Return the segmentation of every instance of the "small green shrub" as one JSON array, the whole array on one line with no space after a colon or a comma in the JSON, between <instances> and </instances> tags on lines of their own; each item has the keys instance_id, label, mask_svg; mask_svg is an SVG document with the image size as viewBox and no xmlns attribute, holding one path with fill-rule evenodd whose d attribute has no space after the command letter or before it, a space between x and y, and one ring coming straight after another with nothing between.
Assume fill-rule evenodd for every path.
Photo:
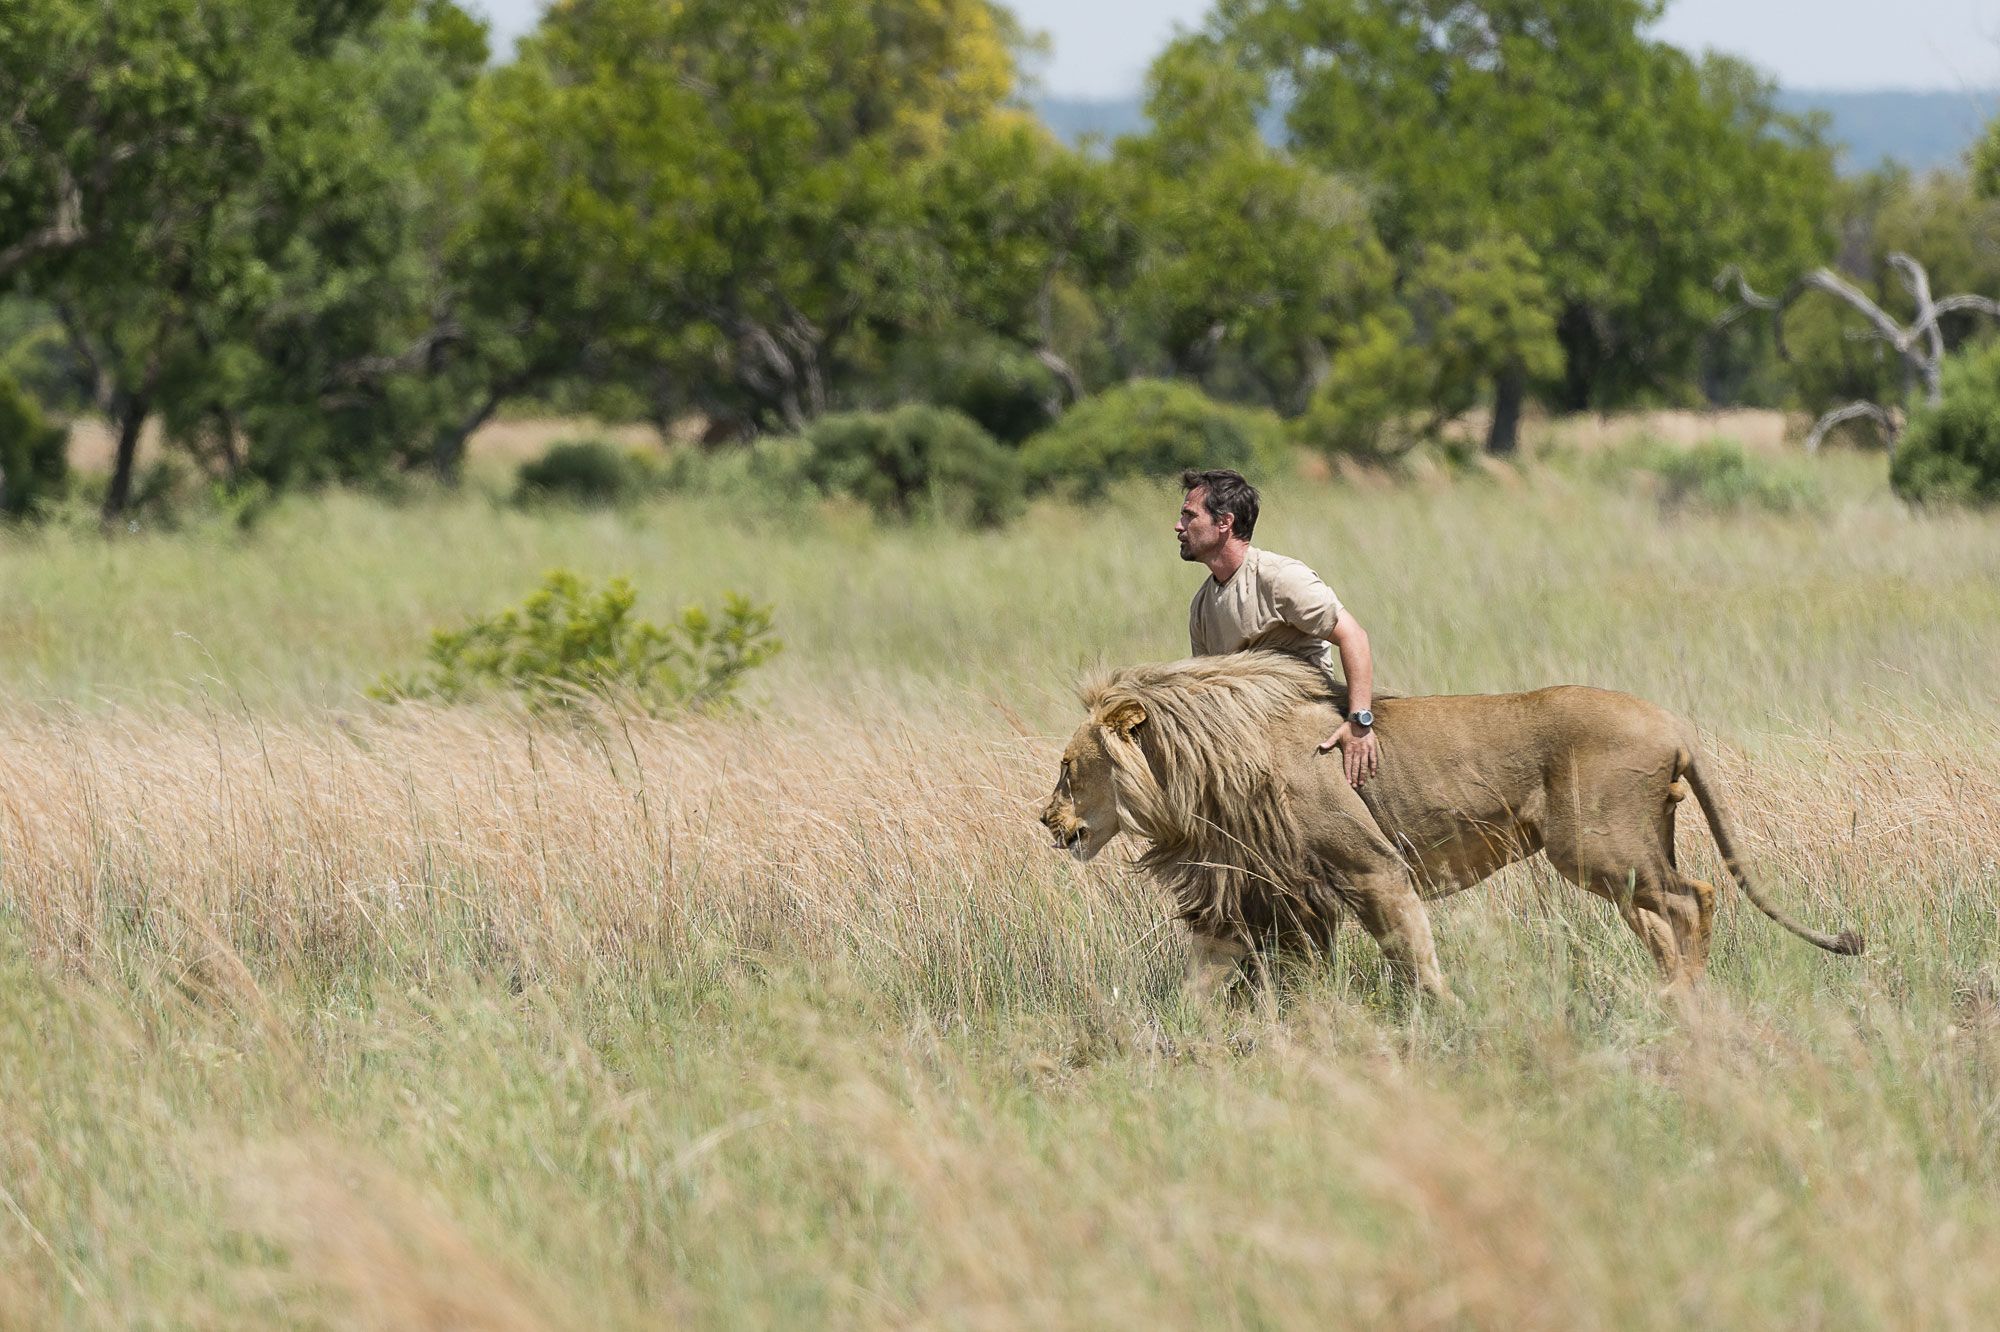
<instances>
[{"instance_id":1,"label":"small green shrub","mask_svg":"<svg viewBox=\"0 0 2000 1332\"><path fill-rule=\"evenodd\" d=\"M517 473L517 499L527 502L553 501L587 505L609 505L637 498L656 486L656 470L618 446L599 439L556 442L542 457L522 464Z\"/></svg>"},{"instance_id":2,"label":"small green shrub","mask_svg":"<svg viewBox=\"0 0 2000 1332\"><path fill-rule=\"evenodd\" d=\"M973 525L994 525L1015 514L1021 503L1021 477L1018 459L976 423L958 411L922 405L907 405L885 412L855 412L824 416L808 429L804 474L822 492L849 495L866 503L880 516L901 518L926 517Z\"/></svg>"},{"instance_id":3,"label":"small green shrub","mask_svg":"<svg viewBox=\"0 0 2000 1332\"><path fill-rule=\"evenodd\" d=\"M1750 453L1731 440L1712 440L1685 449L1648 441L1606 455L1605 469L1612 474L1642 473L1651 477L1664 507L1721 510L1757 508L1778 514L1820 508L1825 498L1818 480L1802 467Z\"/></svg>"},{"instance_id":4,"label":"small green shrub","mask_svg":"<svg viewBox=\"0 0 2000 1332\"><path fill-rule=\"evenodd\" d=\"M68 485L67 432L60 426L47 421L38 403L9 375L0 374L0 518L29 518L60 498Z\"/></svg>"},{"instance_id":5,"label":"small green shrub","mask_svg":"<svg viewBox=\"0 0 2000 1332\"><path fill-rule=\"evenodd\" d=\"M2000 340L1950 360L1944 366L1941 402L1916 409L1895 449L1890 472L1891 484L1896 493L1910 500L1987 504L2000 502Z\"/></svg>"},{"instance_id":6,"label":"small green shrub","mask_svg":"<svg viewBox=\"0 0 2000 1332\"><path fill-rule=\"evenodd\" d=\"M636 703L653 716L729 705L743 676L778 652L783 644L771 636L772 611L730 592L718 617L697 605L685 608L675 622L662 626L633 618L636 593L628 581L616 578L594 593L572 572L553 571L523 605L432 636L426 673L406 680L386 676L368 692L378 699L433 698L451 702L490 692L514 692L536 711L568 708L591 699Z\"/></svg>"},{"instance_id":7,"label":"small green shrub","mask_svg":"<svg viewBox=\"0 0 2000 1332\"><path fill-rule=\"evenodd\" d=\"M1251 472L1276 468L1286 449L1283 426L1272 412L1216 402L1191 385L1173 381L1137 380L1112 388L1073 407L1061 420L1029 441L1020 458L1031 487L1064 491L1082 498L1095 497L1114 481L1137 476L1172 478L1184 467L1228 467Z\"/></svg>"}]
</instances>

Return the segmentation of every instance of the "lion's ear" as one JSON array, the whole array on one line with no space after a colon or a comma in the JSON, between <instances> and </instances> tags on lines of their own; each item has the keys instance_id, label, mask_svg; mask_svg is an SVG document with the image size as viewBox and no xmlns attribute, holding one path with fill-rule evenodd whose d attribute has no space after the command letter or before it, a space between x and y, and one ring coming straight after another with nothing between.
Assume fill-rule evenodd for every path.
<instances>
[{"instance_id":1,"label":"lion's ear","mask_svg":"<svg viewBox=\"0 0 2000 1332\"><path fill-rule=\"evenodd\" d=\"M1117 703L1102 716L1101 723L1106 729L1129 741L1136 729L1146 721L1146 711L1138 701L1129 699Z\"/></svg>"}]
</instances>

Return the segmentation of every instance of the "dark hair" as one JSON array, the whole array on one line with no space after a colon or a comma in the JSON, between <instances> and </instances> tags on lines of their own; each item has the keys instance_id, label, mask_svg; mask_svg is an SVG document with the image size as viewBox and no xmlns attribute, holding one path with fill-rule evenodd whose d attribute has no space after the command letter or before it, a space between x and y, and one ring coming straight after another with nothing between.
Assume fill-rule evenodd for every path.
<instances>
[{"instance_id":1,"label":"dark hair","mask_svg":"<svg viewBox=\"0 0 2000 1332\"><path fill-rule=\"evenodd\" d=\"M1257 490L1237 471L1226 469L1186 469L1180 474L1183 490L1205 489L1204 506L1211 518L1219 522L1225 514L1233 517L1232 533L1246 542L1252 537L1259 513L1259 496Z\"/></svg>"}]
</instances>

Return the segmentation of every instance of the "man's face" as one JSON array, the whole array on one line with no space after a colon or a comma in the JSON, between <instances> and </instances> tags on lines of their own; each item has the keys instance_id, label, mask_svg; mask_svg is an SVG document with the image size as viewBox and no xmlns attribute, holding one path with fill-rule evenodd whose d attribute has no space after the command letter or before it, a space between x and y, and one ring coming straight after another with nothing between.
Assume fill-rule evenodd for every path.
<instances>
[{"instance_id":1,"label":"man's face","mask_svg":"<svg viewBox=\"0 0 2000 1332\"><path fill-rule=\"evenodd\" d=\"M1223 548L1233 525L1233 516L1225 516L1220 520L1211 516L1206 506L1206 487L1196 487L1185 496L1175 528L1182 560L1193 562L1204 562Z\"/></svg>"}]
</instances>

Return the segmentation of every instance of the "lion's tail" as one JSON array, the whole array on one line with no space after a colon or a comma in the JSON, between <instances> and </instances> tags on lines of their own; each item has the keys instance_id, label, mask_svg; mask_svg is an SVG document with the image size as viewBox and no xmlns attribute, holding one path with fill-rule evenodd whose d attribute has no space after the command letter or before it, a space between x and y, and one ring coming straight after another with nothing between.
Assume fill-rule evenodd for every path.
<instances>
[{"instance_id":1,"label":"lion's tail","mask_svg":"<svg viewBox=\"0 0 2000 1332\"><path fill-rule=\"evenodd\" d=\"M1692 752L1684 747L1678 755L1676 777L1685 777L1701 807L1712 835L1726 867L1741 890L1757 908L1785 929L1821 948L1837 954L1853 956L1863 954L1865 943L1862 934L1846 928L1837 935L1829 935L1807 927L1764 899L1741 866L1726 824L1720 804L1712 793Z\"/></svg>"}]
</instances>

